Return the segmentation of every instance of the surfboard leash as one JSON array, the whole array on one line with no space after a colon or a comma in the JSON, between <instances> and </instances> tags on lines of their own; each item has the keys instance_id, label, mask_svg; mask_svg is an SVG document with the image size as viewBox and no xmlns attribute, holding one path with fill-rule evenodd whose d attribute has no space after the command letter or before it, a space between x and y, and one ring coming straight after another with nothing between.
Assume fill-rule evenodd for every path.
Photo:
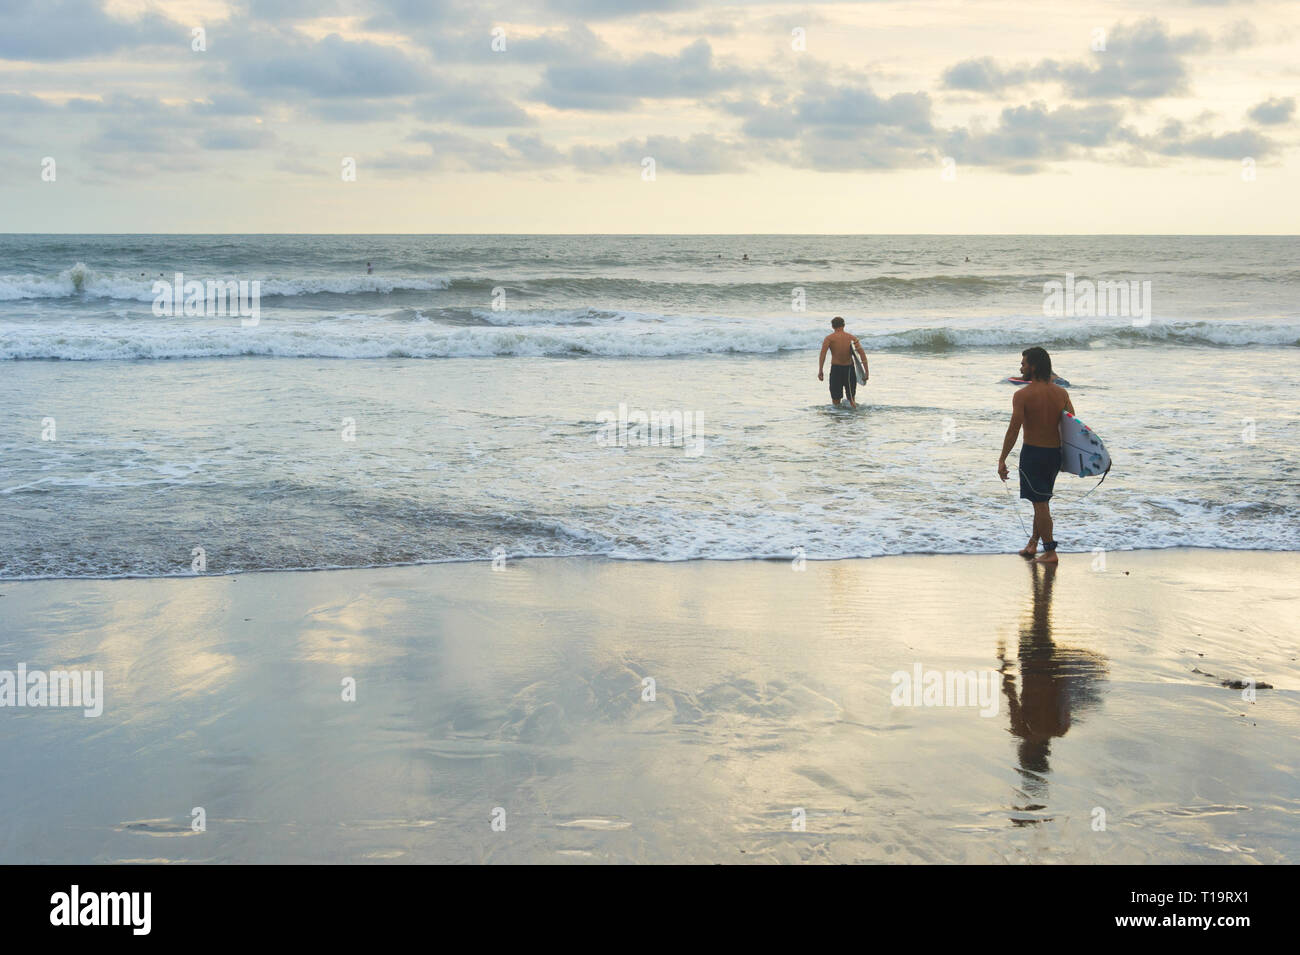
<instances>
[{"instance_id":1,"label":"surfboard leash","mask_svg":"<svg viewBox=\"0 0 1300 955\"><path fill-rule=\"evenodd\" d=\"M1009 503L1017 517L1022 527L1022 531L1028 536L1030 532L1025 526L1020 512L1015 505L1015 497L1012 495L1011 490L1007 481L1001 481L1008 495Z\"/></svg>"},{"instance_id":2,"label":"surfboard leash","mask_svg":"<svg viewBox=\"0 0 1300 955\"><path fill-rule=\"evenodd\" d=\"M1099 487L1100 487L1108 475L1113 465L1113 461L1108 464L1106 469L1103 473L1100 480L1082 496L1077 500L1081 501L1089 495Z\"/></svg>"},{"instance_id":3,"label":"surfboard leash","mask_svg":"<svg viewBox=\"0 0 1300 955\"><path fill-rule=\"evenodd\" d=\"M1025 526L1020 511L1015 505L1016 498L1012 493L1008 483L1004 480L1002 483L1007 492L1009 499L1009 503L1016 515L1024 533L1028 535L1029 531ZM1110 472L1113 462L1111 462L1103 473L1099 481L1074 503L1080 502L1098 488L1104 481ZM1042 494L1033 485L1021 467L1017 466L1017 470L1025 479L1032 491Z\"/></svg>"}]
</instances>

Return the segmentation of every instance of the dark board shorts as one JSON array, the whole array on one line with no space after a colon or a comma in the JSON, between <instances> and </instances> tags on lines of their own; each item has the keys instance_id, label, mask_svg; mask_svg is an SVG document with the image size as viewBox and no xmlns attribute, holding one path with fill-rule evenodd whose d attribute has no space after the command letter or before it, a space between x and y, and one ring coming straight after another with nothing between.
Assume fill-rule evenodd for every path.
<instances>
[{"instance_id":1,"label":"dark board shorts","mask_svg":"<svg viewBox=\"0 0 1300 955\"><path fill-rule=\"evenodd\" d=\"M829 383L830 393L833 401L839 401L846 390L850 399L855 398L857 381L854 364L840 365L832 364L830 374Z\"/></svg>"},{"instance_id":2,"label":"dark board shorts","mask_svg":"<svg viewBox=\"0 0 1300 955\"><path fill-rule=\"evenodd\" d=\"M1060 447L1046 447L1027 445L1022 445L1019 458L1020 488L1020 497L1033 502L1049 501L1052 496L1055 478L1060 468L1061 452Z\"/></svg>"}]
</instances>

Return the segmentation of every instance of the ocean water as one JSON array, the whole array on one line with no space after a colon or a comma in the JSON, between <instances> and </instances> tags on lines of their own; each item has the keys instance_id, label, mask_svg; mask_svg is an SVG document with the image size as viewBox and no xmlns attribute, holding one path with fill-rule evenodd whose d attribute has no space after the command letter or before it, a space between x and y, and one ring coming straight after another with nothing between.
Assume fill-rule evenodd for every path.
<instances>
[{"instance_id":1,"label":"ocean water","mask_svg":"<svg viewBox=\"0 0 1300 955\"><path fill-rule=\"evenodd\" d=\"M904 553L996 553L1021 546L1029 511L994 474L1022 348L1047 346L1082 418L1104 438L1116 462L1104 485L1063 475L1057 482L1057 536L1066 551L1172 547L1300 550L1300 443L1295 438L1300 395L1300 245L1294 237L563 236L0 236L0 498L2 578L193 574L570 555L659 560L714 558L831 559ZM816 370L818 345L838 314L869 350L871 373L857 413L833 410ZM156 281L174 283L178 271L188 280L259 282L257 323L236 314L155 314ZM1044 315L1045 282L1137 282L1149 311ZM640 414L675 423L671 430L635 427Z\"/></svg>"}]
</instances>

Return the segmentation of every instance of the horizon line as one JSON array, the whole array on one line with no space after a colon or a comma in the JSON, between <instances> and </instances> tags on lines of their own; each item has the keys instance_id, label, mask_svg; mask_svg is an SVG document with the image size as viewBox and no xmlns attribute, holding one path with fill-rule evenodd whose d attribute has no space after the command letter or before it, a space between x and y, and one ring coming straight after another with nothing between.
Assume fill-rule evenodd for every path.
<instances>
[{"instance_id":1,"label":"horizon line","mask_svg":"<svg viewBox=\"0 0 1300 955\"><path fill-rule=\"evenodd\" d=\"M745 232L739 233L717 232L72 232L36 232L0 231L0 236L176 236L199 237L228 236L324 236L429 237L444 236L601 237L950 237L976 238L981 237L1131 237L1242 238L1253 237L1300 238L1300 234L1263 232L1249 233L1221 233L1139 232L1117 233L1095 232L921 232L840 233L836 232Z\"/></svg>"}]
</instances>

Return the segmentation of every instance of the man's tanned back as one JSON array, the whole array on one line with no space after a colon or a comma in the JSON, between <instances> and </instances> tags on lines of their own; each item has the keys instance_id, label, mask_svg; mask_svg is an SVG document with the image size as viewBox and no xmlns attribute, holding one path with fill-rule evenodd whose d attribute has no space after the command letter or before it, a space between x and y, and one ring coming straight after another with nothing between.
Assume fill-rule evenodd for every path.
<instances>
[{"instance_id":1,"label":"man's tanned back","mask_svg":"<svg viewBox=\"0 0 1300 955\"><path fill-rule=\"evenodd\" d=\"M830 352L832 364L839 365L847 365L852 363L852 351L856 338L842 329L838 329L826 337L825 342Z\"/></svg>"},{"instance_id":2,"label":"man's tanned back","mask_svg":"<svg viewBox=\"0 0 1300 955\"><path fill-rule=\"evenodd\" d=\"M1065 389L1048 381L1034 380L1017 392L1013 398L1013 407L1018 404L1023 415L1023 425L1024 443L1041 447L1060 447L1060 418L1061 412L1072 408L1068 394Z\"/></svg>"}]
</instances>

